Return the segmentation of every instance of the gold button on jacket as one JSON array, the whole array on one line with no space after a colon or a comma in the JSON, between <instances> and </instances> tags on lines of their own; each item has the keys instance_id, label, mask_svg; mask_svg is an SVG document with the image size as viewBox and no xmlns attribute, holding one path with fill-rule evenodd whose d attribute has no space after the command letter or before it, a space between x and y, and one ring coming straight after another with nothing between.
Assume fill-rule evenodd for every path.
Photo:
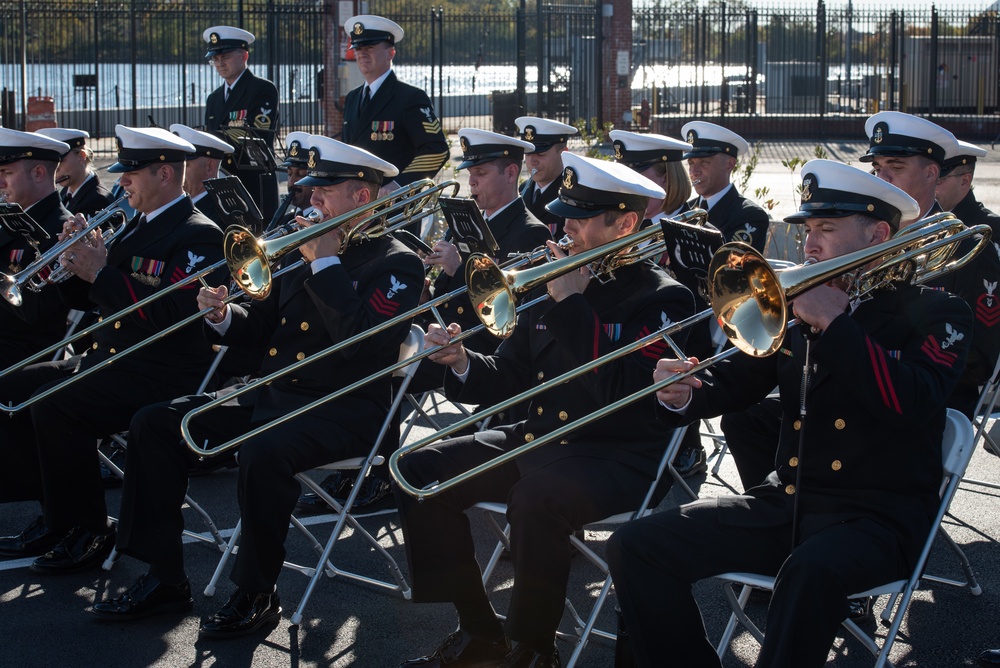
<instances>
[{"instance_id":1,"label":"gold button on jacket","mask_svg":"<svg viewBox=\"0 0 1000 668\"><path fill-rule=\"evenodd\" d=\"M791 484L790 484L786 486L785 490L786 494L791 495L795 493L795 486Z\"/></svg>"}]
</instances>

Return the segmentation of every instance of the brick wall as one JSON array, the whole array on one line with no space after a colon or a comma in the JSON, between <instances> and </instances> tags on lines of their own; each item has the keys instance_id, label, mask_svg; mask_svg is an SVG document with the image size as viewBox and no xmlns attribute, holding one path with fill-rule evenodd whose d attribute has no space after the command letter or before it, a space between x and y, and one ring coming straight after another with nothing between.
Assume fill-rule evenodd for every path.
<instances>
[{"instance_id":1,"label":"brick wall","mask_svg":"<svg viewBox=\"0 0 1000 668\"><path fill-rule=\"evenodd\" d=\"M632 46L632 0L604 0L603 34L604 38L602 80L603 99L602 108L604 122L612 122L616 128L626 128L627 125L623 119L625 113L631 110L631 78L630 74ZM606 16L609 4L612 12L611 17Z\"/></svg>"}]
</instances>

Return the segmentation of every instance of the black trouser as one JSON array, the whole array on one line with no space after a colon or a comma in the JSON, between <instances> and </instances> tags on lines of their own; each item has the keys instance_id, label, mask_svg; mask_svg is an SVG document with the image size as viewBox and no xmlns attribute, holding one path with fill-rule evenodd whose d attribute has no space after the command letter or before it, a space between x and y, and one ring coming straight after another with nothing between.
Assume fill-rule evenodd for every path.
<instances>
[{"instance_id":1,"label":"black trouser","mask_svg":"<svg viewBox=\"0 0 1000 668\"><path fill-rule=\"evenodd\" d=\"M251 592L272 591L285 557L284 543L290 518L301 491L294 474L334 461L366 454L369 446L358 437L334 423L309 413L277 426L240 444L238 496L241 512L240 549L230 578L238 587ZM150 563L176 565L182 563L183 499L187 489L188 469L198 461L180 437L179 425L185 413L208 402L210 395L196 395L145 408L136 415L130 429L118 546L121 552ZM246 432L251 428L252 407L233 401L206 413L194 423L192 432L200 444L205 438L214 446Z\"/></svg>"},{"instance_id":2,"label":"black trouser","mask_svg":"<svg viewBox=\"0 0 1000 668\"><path fill-rule=\"evenodd\" d=\"M720 426L739 473L744 490L762 484L767 476L775 469L775 457L780 436L782 410L779 399L768 398L741 413L731 413L722 416Z\"/></svg>"},{"instance_id":3,"label":"black trouser","mask_svg":"<svg viewBox=\"0 0 1000 668\"><path fill-rule=\"evenodd\" d=\"M637 508L650 484L650 477L611 460L571 456L524 473L512 461L439 495L420 502L396 488L415 602L472 602L486 596L475 552L469 521L464 511L478 502L506 502L510 530L511 555L514 572L512 596L505 627L508 637L543 652L550 651L563 610L570 567L570 535L585 524ZM405 479L416 486L446 480L519 444L509 429L486 431L447 441L400 458L399 465Z\"/></svg>"},{"instance_id":4,"label":"black trouser","mask_svg":"<svg viewBox=\"0 0 1000 668\"><path fill-rule=\"evenodd\" d=\"M660 513L621 526L611 538L606 553L636 661L642 667L671 665L686 668L717 667L722 665L708 637L692 589L693 582L727 572L749 572L777 576L767 618L765 639L756 666L771 668L805 668L824 665L838 627L849 611L847 596L907 576L903 558L894 535L881 524L866 518L829 525L814 531L808 531L809 517L804 518L801 543L790 553L790 520L778 526L760 526L759 518L751 508L727 509L728 522L722 524L716 499L687 504L677 510Z\"/></svg>"},{"instance_id":5,"label":"black trouser","mask_svg":"<svg viewBox=\"0 0 1000 668\"><path fill-rule=\"evenodd\" d=\"M8 419L0 419L0 442L7 444L9 471L0 487L3 501L42 498L46 526L56 531L66 531L78 525L95 531L106 528L107 512L97 453L97 440L127 429L134 413L146 404L167 399L190 386L189 374L179 373L173 378L152 377L123 362L109 366L71 384ZM18 403L69 378L80 367L81 357L32 365L6 378L0 386L0 401Z\"/></svg>"}]
</instances>

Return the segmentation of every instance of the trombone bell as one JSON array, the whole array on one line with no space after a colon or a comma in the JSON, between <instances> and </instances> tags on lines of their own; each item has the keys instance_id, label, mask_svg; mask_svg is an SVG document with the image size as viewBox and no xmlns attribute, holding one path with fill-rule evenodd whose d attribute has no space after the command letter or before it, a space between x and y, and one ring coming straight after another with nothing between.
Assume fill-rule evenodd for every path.
<instances>
[{"instance_id":1,"label":"trombone bell","mask_svg":"<svg viewBox=\"0 0 1000 668\"><path fill-rule=\"evenodd\" d=\"M769 356L778 349L787 329L788 313L787 301L778 274L758 252L749 246L741 244L726 244L713 257L708 270L711 306L721 328L732 344L745 353L757 357Z\"/></svg>"},{"instance_id":2,"label":"trombone bell","mask_svg":"<svg viewBox=\"0 0 1000 668\"><path fill-rule=\"evenodd\" d=\"M513 273L505 274L493 260L485 256L477 254L470 257L466 270L466 275L469 298L480 320L493 335L503 339L508 338L514 330L516 319L516 297L508 279Z\"/></svg>"},{"instance_id":3,"label":"trombone bell","mask_svg":"<svg viewBox=\"0 0 1000 668\"><path fill-rule=\"evenodd\" d=\"M224 236L223 252L232 275L238 286L254 299L264 299L269 295L272 285L272 274L264 244L248 229L236 225L228 227Z\"/></svg>"}]
</instances>

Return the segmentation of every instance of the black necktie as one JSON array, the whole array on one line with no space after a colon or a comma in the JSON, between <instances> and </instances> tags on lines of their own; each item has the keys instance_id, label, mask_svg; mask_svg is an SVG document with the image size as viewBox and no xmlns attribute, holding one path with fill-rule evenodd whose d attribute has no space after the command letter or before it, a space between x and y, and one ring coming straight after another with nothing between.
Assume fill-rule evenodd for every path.
<instances>
[{"instance_id":1,"label":"black necktie","mask_svg":"<svg viewBox=\"0 0 1000 668\"><path fill-rule=\"evenodd\" d=\"M61 201L64 206L68 205L72 199L72 196L67 188L63 192L61 196Z\"/></svg>"},{"instance_id":2,"label":"black necktie","mask_svg":"<svg viewBox=\"0 0 1000 668\"><path fill-rule=\"evenodd\" d=\"M704 198L699 198L696 208L699 208L708 211L708 203L706 199Z\"/></svg>"},{"instance_id":3,"label":"black necktie","mask_svg":"<svg viewBox=\"0 0 1000 668\"><path fill-rule=\"evenodd\" d=\"M226 85L224 93L224 101L228 101L229 98L231 93L231 87L228 85Z\"/></svg>"},{"instance_id":4,"label":"black necktie","mask_svg":"<svg viewBox=\"0 0 1000 668\"><path fill-rule=\"evenodd\" d=\"M536 186L535 185L534 190L532 202L533 204L537 204L540 197L540 189Z\"/></svg>"},{"instance_id":5,"label":"black necktie","mask_svg":"<svg viewBox=\"0 0 1000 668\"><path fill-rule=\"evenodd\" d=\"M370 101L371 97L370 93L370 89L368 85L365 85L363 94L362 103L362 109L365 109L368 105Z\"/></svg>"}]
</instances>

